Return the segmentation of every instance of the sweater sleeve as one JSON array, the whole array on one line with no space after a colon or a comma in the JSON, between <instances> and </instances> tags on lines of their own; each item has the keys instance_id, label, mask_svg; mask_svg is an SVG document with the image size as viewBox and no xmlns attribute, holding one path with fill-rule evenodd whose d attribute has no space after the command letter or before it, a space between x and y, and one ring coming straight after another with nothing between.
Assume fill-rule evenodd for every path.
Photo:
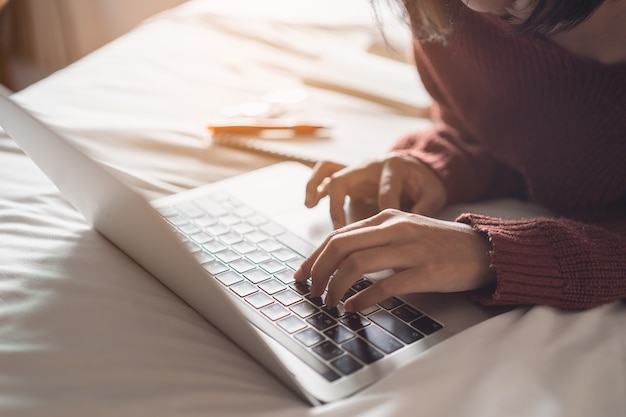
<instances>
[{"instance_id":1,"label":"sweater sleeve","mask_svg":"<svg viewBox=\"0 0 626 417\"><path fill-rule=\"evenodd\" d=\"M547 305L564 309L574 310L594 307L626 298L626 222L619 213L615 213L616 220L598 225L561 218L541 218L522 220L505 220L473 214L463 214L456 220L467 224L488 236L492 244L492 267L496 273L497 281L495 286L473 294L474 299L485 305ZM623 214L625 209L622 205L619 209Z\"/></svg>"},{"instance_id":2,"label":"sweater sleeve","mask_svg":"<svg viewBox=\"0 0 626 417\"><path fill-rule=\"evenodd\" d=\"M415 62L421 81L433 100L431 117L435 122L433 128L410 133L400 138L391 149L418 158L432 169L442 181L447 191L447 203L452 204L462 202L473 201L479 198L512 197L525 198L524 184L519 174L496 161L484 147L467 132L461 119L460 110L452 107L439 87L441 82L438 78L435 71L421 52L420 44L416 40L415 53Z\"/></svg>"},{"instance_id":3,"label":"sweater sleeve","mask_svg":"<svg viewBox=\"0 0 626 417\"><path fill-rule=\"evenodd\" d=\"M407 134L395 143L392 150L413 156L428 165L442 181L447 191L447 204L451 204L474 201L480 198L490 198L513 197L525 199L526 193L523 181L519 174L492 159L488 153L478 144L464 138L460 132L451 126L441 123L432 128Z\"/></svg>"}]
</instances>

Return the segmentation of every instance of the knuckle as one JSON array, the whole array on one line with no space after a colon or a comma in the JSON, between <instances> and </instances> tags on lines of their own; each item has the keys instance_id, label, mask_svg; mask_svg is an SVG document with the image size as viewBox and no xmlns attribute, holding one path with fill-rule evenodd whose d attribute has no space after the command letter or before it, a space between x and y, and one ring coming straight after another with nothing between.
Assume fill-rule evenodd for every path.
<instances>
[{"instance_id":1,"label":"knuckle","mask_svg":"<svg viewBox=\"0 0 626 417\"><path fill-rule=\"evenodd\" d=\"M384 221L385 221L393 219L397 219L395 220L402 219L405 215L406 213L398 209L394 208L386 208L381 211L374 216L379 220Z\"/></svg>"},{"instance_id":2,"label":"knuckle","mask_svg":"<svg viewBox=\"0 0 626 417\"><path fill-rule=\"evenodd\" d=\"M365 271L367 262L369 258L367 255L361 252L351 254L344 259L344 267L352 273L356 275L362 275Z\"/></svg>"}]
</instances>

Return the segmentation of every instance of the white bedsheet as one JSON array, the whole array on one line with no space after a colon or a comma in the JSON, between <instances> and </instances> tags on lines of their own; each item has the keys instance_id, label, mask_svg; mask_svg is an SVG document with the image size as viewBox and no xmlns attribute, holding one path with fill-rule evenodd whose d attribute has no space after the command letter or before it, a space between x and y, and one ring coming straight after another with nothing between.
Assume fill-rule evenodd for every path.
<instances>
[{"instance_id":1,"label":"white bedsheet","mask_svg":"<svg viewBox=\"0 0 626 417\"><path fill-rule=\"evenodd\" d=\"M542 307L510 311L453 337L400 371L352 398L315 408L308 407L141 268L89 227L34 165L5 134L0 135L0 416L407 416L622 416L626 414L626 307L622 302L574 314ZM362 51L381 40L365 1L194 0L149 20L135 30L75 64L15 95L18 101L101 160L124 171L129 182L151 199L273 163L276 159L209 145L205 125L225 108L278 88L300 86L300 76L328 53ZM425 122L360 99L313 88L299 115L332 117L334 138L320 142L320 155L346 162L382 152L398 135ZM406 80L407 88L416 88L411 78Z\"/></svg>"}]
</instances>

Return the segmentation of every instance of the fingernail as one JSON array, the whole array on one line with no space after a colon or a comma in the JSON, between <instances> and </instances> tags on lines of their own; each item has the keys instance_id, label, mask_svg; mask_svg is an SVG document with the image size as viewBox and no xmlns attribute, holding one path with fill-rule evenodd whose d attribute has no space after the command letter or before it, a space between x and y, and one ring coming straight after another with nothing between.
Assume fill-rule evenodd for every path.
<instances>
[{"instance_id":1,"label":"fingernail","mask_svg":"<svg viewBox=\"0 0 626 417\"><path fill-rule=\"evenodd\" d=\"M300 281L304 280L304 276L302 271L303 270L299 269L294 272L293 276L296 281Z\"/></svg>"},{"instance_id":2,"label":"fingernail","mask_svg":"<svg viewBox=\"0 0 626 417\"><path fill-rule=\"evenodd\" d=\"M348 312L354 312L353 307L353 303L351 301L347 300L348 301L344 302L344 309Z\"/></svg>"}]
</instances>

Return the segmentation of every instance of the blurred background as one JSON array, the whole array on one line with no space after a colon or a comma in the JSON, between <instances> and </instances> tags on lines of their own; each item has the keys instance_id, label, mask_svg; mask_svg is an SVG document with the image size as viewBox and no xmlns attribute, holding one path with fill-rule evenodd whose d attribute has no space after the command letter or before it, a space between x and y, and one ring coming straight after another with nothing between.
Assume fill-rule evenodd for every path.
<instances>
[{"instance_id":1,"label":"blurred background","mask_svg":"<svg viewBox=\"0 0 626 417\"><path fill-rule=\"evenodd\" d=\"M11 90L18 91L71 63L128 31L144 19L159 12L184 2L186 0L0 0L0 83Z\"/></svg>"}]
</instances>

